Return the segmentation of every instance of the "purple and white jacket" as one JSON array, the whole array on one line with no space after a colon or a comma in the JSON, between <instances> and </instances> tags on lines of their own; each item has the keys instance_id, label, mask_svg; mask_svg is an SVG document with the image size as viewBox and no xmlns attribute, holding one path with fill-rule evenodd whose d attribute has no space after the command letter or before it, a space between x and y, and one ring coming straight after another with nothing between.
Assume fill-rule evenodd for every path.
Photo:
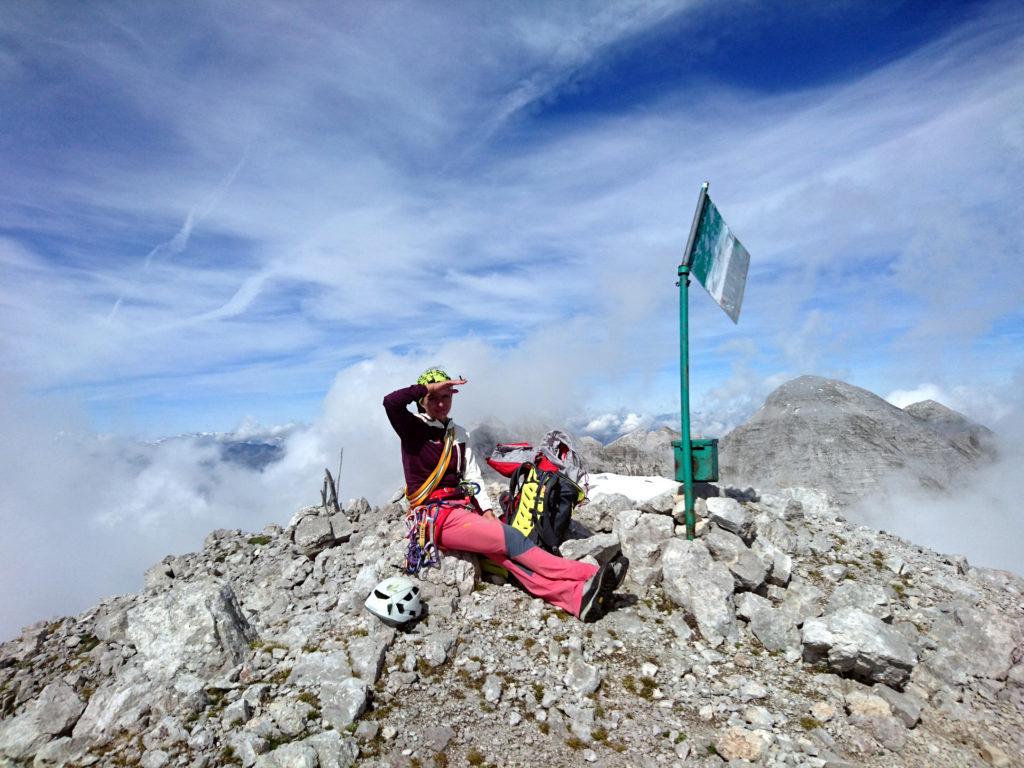
<instances>
[{"instance_id":1,"label":"purple and white jacket","mask_svg":"<svg viewBox=\"0 0 1024 768\"><path fill-rule=\"evenodd\" d=\"M390 422L400 439L403 467L406 484L410 492L419 489L436 467L441 458L446 430L451 425L454 429L455 443L449 464L438 487L454 487L464 480L478 484L481 491L474 497L482 510L492 509L493 505L485 488L480 468L470 445L468 432L448 419L445 423L432 419L425 413L412 413L407 407L427 394L427 386L416 384L393 392L384 397L383 404Z\"/></svg>"}]
</instances>

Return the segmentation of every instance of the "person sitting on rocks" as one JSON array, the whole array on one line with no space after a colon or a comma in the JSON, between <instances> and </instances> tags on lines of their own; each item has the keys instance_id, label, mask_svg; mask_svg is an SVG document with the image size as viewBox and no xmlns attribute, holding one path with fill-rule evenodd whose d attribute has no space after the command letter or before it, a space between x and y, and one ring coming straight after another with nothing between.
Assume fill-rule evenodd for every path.
<instances>
[{"instance_id":1,"label":"person sitting on rocks","mask_svg":"<svg viewBox=\"0 0 1024 768\"><path fill-rule=\"evenodd\" d=\"M468 383L465 378L453 379L442 370L434 368L423 373L415 384L390 393L382 401L390 422L400 439L407 498L411 509L430 516L426 527L433 530L433 544L444 550L457 550L479 554L511 573L530 594L539 597L586 622L595 621L605 613L607 600L624 577L628 562L621 557L599 568L591 564L557 557L536 546L517 530L497 520L465 430L449 419L455 387ZM417 414L408 410L409 404L417 403Z\"/></svg>"}]
</instances>

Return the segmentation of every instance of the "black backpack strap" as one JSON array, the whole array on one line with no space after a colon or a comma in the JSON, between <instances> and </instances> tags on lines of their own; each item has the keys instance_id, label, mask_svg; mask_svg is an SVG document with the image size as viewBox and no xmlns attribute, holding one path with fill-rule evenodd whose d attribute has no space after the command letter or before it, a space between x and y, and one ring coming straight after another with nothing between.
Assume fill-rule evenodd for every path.
<instances>
[{"instance_id":1,"label":"black backpack strap","mask_svg":"<svg viewBox=\"0 0 1024 768\"><path fill-rule=\"evenodd\" d=\"M538 503L536 509L540 509L540 515L535 524L539 538L539 542L546 551L557 554L559 545L562 543L557 526L558 509L559 505L556 489L558 484L558 475L553 472L549 472L537 469L540 488L538 492Z\"/></svg>"}]
</instances>

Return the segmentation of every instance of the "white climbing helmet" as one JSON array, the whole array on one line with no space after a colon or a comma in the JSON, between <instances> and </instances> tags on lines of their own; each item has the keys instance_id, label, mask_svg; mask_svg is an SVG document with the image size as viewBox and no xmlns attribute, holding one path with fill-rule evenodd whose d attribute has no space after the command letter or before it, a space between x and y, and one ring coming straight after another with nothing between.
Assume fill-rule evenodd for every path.
<instances>
[{"instance_id":1,"label":"white climbing helmet","mask_svg":"<svg viewBox=\"0 0 1024 768\"><path fill-rule=\"evenodd\" d=\"M386 579L378 584L371 592L365 602L365 606L370 612L386 621L397 623L403 623L421 616L422 612L422 606L419 587L410 579L404 576L395 576Z\"/></svg>"}]
</instances>

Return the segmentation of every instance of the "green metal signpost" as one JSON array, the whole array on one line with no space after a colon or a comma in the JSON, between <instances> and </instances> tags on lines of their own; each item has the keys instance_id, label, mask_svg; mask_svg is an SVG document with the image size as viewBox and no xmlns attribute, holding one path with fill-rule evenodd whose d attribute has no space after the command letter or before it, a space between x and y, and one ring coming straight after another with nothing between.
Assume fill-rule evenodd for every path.
<instances>
[{"instance_id":1,"label":"green metal signpost","mask_svg":"<svg viewBox=\"0 0 1024 768\"><path fill-rule=\"evenodd\" d=\"M692 540L695 534L694 499L694 482L713 482L718 480L718 439L692 439L690 425L689 394L688 287L692 273L734 322L738 322L749 264L749 254L731 232L708 196L708 182L703 182L687 243L677 275L680 298L680 363L681 439L673 442L676 469L675 478L684 484L685 504L685 521L687 538Z\"/></svg>"}]
</instances>

